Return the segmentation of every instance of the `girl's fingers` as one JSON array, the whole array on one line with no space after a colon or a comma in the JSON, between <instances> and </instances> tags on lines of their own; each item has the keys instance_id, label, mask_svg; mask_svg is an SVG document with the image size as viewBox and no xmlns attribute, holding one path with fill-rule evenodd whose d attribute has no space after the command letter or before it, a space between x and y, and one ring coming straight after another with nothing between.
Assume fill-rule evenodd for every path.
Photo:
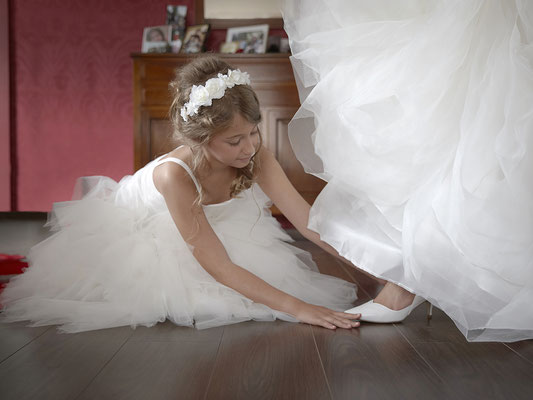
<instances>
[{"instance_id":1,"label":"girl's fingers","mask_svg":"<svg viewBox=\"0 0 533 400\"><path fill-rule=\"evenodd\" d=\"M329 322L325 321L323 321L321 325L326 328L329 329L336 329L336 326L333 324Z\"/></svg>"},{"instance_id":2,"label":"girl's fingers","mask_svg":"<svg viewBox=\"0 0 533 400\"><path fill-rule=\"evenodd\" d=\"M330 322L334 324L339 327L344 328L350 328L351 326L351 322L347 320L333 316L332 315Z\"/></svg>"},{"instance_id":3,"label":"girl's fingers","mask_svg":"<svg viewBox=\"0 0 533 400\"><path fill-rule=\"evenodd\" d=\"M337 326L346 328L350 328L359 326L359 322L357 321L353 321L353 317L359 318L358 317L358 316L351 315L352 319L348 319L343 317L344 313L335 313L337 314L333 317L335 322L334 322Z\"/></svg>"},{"instance_id":4,"label":"girl's fingers","mask_svg":"<svg viewBox=\"0 0 533 400\"><path fill-rule=\"evenodd\" d=\"M336 326L337 327L344 327L344 324L338 319L334 316L332 315L328 315L323 318L327 319L325 320L331 324Z\"/></svg>"},{"instance_id":5,"label":"girl's fingers","mask_svg":"<svg viewBox=\"0 0 533 400\"><path fill-rule=\"evenodd\" d=\"M359 319L361 316L361 314L352 314L341 312L336 312L336 314L339 318L340 317L352 320L355 319Z\"/></svg>"}]
</instances>

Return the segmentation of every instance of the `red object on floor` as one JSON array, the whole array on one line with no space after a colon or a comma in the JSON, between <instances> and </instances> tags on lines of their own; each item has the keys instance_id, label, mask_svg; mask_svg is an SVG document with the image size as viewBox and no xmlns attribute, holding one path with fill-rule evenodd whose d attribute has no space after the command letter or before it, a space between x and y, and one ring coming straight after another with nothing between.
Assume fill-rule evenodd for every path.
<instances>
[{"instance_id":1,"label":"red object on floor","mask_svg":"<svg viewBox=\"0 0 533 400\"><path fill-rule=\"evenodd\" d=\"M0 295L7 284L7 282L3 282L1 283L0 284ZM0 304L0 311L3 308L1 302Z\"/></svg>"},{"instance_id":2,"label":"red object on floor","mask_svg":"<svg viewBox=\"0 0 533 400\"><path fill-rule=\"evenodd\" d=\"M23 273L22 269L28 267L28 263L22 260L26 257L19 255L0 254L0 275L10 275L19 274Z\"/></svg>"},{"instance_id":3,"label":"red object on floor","mask_svg":"<svg viewBox=\"0 0 533 400\"><path fill-rule=\"evenodd\" d=\"M10 275L22 274L24 272L23 269L28 267L28 262L24 261L25 257L21 255L14 255L4 254L0 253L0 276L5 275L5 276ZM8 282L0 282L0 294L3 290ZM3 307L0 303L0 309Z\"/></svg>"}]
</instances>

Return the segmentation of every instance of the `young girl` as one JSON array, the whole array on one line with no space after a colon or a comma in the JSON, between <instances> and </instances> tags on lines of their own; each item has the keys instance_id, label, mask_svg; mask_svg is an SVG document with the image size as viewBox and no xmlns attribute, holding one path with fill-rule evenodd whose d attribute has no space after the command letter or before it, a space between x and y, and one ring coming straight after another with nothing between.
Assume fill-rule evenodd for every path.
<instances>
[{"instance_id":1,"label":"young girl","mask_svg":"<svg viewBox=\"0 0 533 400\"><path fill-rule=\"evenodd\" d=\"M291 240L267 210L272 201L305 237L332 253L337 253L306 228L310 207L289 182L273 155L263 147L258 125L261 119L258 100L250 85L248 74L235 69L216 57L201 57L183 67L171 85L174 95L171 111L172 125L181 146L151 162L132 176L126 176L118 184L107 177L89 177L78 180L78 188L85 187L83 198L76 201L56 203L47 223L56 233L33 248L29 254L30 266L23 274L12 279L0 297L5 321L31 320L34 326L61 323L60 331L74 332L128 325L151 326L167 318L176 324L194 326L200 329L248 320L273 320L300 321L332 329L357 327L359 316L336 311L348 308L356 297L356 287L351 283L319 273L309 254L286 243Z\"/></svg>"}]
</instances>

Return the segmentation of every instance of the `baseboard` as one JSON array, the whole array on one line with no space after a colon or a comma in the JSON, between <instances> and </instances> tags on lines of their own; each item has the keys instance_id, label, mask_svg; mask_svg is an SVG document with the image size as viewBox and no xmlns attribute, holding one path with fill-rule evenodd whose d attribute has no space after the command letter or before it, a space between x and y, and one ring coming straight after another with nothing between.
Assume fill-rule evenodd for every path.
<instances>
[{"instance_id":1,"label":"baseboard","mask_svg":"<svg viewBox=\"0 0 533 400\"><path fill-rule=\"evenodd\" d=\"M42 219L46 220L48 213L46 212L36 212L30 211L28 212L18 211L10 212L0 212L0 220L31 220Z\"/></svg>"}]
</instances>

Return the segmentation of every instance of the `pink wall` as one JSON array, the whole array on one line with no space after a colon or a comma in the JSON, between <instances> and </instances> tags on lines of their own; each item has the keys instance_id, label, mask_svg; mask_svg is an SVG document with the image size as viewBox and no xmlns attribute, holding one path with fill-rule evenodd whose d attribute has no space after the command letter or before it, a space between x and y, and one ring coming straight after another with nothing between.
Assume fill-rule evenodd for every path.
<instances>
[{"instance_id":1,"label":"pink wall","mask_svg":"<svg viewBox=\"0 0 533 400\"><path fill-rule=\"evenodd\" d=\"M140 52L143 27L164 24L167 4L184 4L188 6L187 24L194 24L194 0L171 1L167 0L10 0L10 17L13 28L11 40L15 50L14 58L11 63L15 76L15 89L12 95L16 111L17 170L18 178L17 185L18 211L49 211L55 201L70 200L76 177L92 175L105 175L117 180L133 171L133 130L132 67L131 52ZM216 50L225 39L225 30L211 32L207 45L209 50ZM283 30L273 30L272 34L286 35ZM0 191L6 184L0 180Z\"/></svg>"},{"instance_id":2,"label":"pink wall","mask_svg":"<svg viewBox=\"0 0 533 400\"><path fill-rule=\"evenodd\" d=\"M11 172L10 161L10 128L9 69L9 43L8 20L8 0L0 0L0 211L9 211L11 206L11 187L10 176Z\"/></svg>"},{"instance_id":3,"label":"pink wall","mask_svg":"<svg viewBox=\"0 0 533 400\"><path fill-rule=\"evenodd\" d=\"M168 0L71 0L67 1L53 0L30 1L16 0L11 2L11 19L14 27L12 39L16 50L12 65L15 71L15 94L18 171L18 211L49 211L54 201L70 200L76 178L85 175L105 175L116 179L133 172L132 61L129 53L140 51L143 26L164 24ZM192 24L194 19L193 0L177 2L189 6L188 24Z\"/></svg>"}]
</instances>

